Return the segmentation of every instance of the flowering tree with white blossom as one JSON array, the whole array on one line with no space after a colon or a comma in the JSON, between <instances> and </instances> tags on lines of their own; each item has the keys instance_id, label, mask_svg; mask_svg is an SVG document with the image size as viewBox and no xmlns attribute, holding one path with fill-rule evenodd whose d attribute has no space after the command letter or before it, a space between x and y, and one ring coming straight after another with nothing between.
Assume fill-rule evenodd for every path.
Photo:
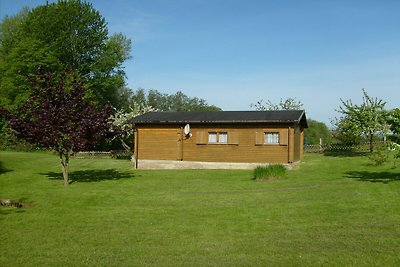
<instances>
[{"instance_id":1,"label":"flowering tree with white blossom","mask_svg":"<svg viewBox=\"0 0 400 267\"><path fill-rule=\"evenodd\" d=\"M133 149L132 145L127 145L133 142L135 129L133 123L131 122L133 118L137 116L148 112L157 111L157 110L150 106L145 106L138 104L140 103L133 102L129 112L124 111L115 109L115 113L109 117L110 125L110 132L114 135L114 139L118 139L126 151L133 155Z\"/></svg>"}]
</instances>

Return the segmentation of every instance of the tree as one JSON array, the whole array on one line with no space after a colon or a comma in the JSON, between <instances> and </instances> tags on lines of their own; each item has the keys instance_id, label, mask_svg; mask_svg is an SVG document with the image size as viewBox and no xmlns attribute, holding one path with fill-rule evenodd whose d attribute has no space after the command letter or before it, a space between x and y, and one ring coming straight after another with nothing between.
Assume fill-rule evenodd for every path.
<instances>
[{"instance_id":1,"label":"tree","mask_svg":"<svg viewBox=\"0 0 400 267\"><path fill-rule=\"evenodd\" d=\"M137 104L138 103L133 102L129 112L125 112L122 110L115 110L116 112L110 116L109 120L110 122L110 132L113 133L113 138L119 140L126 151L133 155L133 148L127 143L131 143L134 138L134 134L135 130L134 126L131 121L135 117L142 114L153 111L157 110L149 106L145 106Z\"/></svg>"},{"instance_id":2,"label":"tree","mask_svg":"<svg viewBox=\"0 0 400 267\"><path fill-rule=\"evenodd\" d=\"M391 142L389 142L388 146L393 152L394 150L394 164L396 164L396 159L400 159L400 110L399 108L395 108L389 112L388 119L388 123L390 126L391 136L390 134L389 138Z\"/></svg>"},{"instance_id":3,"label":"tree","mask_svg":"<svg viewBox=\"0 0 400 267\"><path fill-rule=\"evenodd\" d=\"M358 105L353 104L351 100L345 100L340 99L342 104L337 111L343 115L340 118L336 118L335 122L336 126L336 132L340 133L344 133L348 136L358 137L365 136L369 143L370 152L373 152L373 145L374 137L379 134L385 136L389 129L387 122L387 112L385 109L386 102L380 99L370 97L366 91L367 90L362 89L363 93L363 100L362 104Z\"/></svg>"},{"instance_id":4,"label":"tree","mask_svg":"<svg viewBox=\"0 0 400 267\"><path fill-rule=\"evenodd\" d=\"M20 26L26 18L29 13L29 9L24 8L16 15L11 17L6 16L0 24L0 106L10 106L19 95L24 94L24 89L19 88L22 81L22 87L26 86L25 76L20 72L24 72L24 69L20 71L22 65L25 69L29 69L33 62L41 61L41 55L43 51L38 52L39 56L33 55L24 51L24 45L20 48L16 49L20 39L15 37L20 35L21 28ZM15 58L16 54L19 58L23 58L30 61L23 64ZM36 44L32 44L34 52L38 48ZM20 57L20 53L23 53L24 57ZM11 62L15 62L14 66L11 66Z\"/></svg>"},{"instance_id":5,"label":"tree","mask_svg":"<svg viewBox=\"0 0 400 267\"><path fill-rule=\"evenodd\" d=\"M360 129L357 124L355 124L346 116L341 116L343 117L333 119L332 121L332 125L334 125L333 134L333 138L340 143L352 146L352 145L356 145L361 143L364 139L360 130Z\"/></svg>"},{"instance_id":6,"label":"tree","mask_svg":"<svg viewBox=\"0 0 400 267\"><path fill-rule=\"evenodd\" d=\"M151 89L146 92L143 88L140 88L132 94L131 100L134 105L137 105L142 108L145 107L151 107L160 111L218 111L222 110L218 107L213 105L208 105L207 101L203 99L196 97L190 97L180 91L176 92L175 94L171 94L161 93L157 90Z\"/></svg>"},{"instance_id":7,"label":"tree","mask_svg":"<svg viewBox=\"0 0 400 267\"><path fill-rule=\"evenodd\" d=\"M254 109L258 111L275 110L301 110L303 109L303 105L300 101L295 98L291 98L283 99L281 98L279 103L277 104L274 103L269 100L268 99L265 103L263 99L262 99L255 104L251 104L250 107L256 108Z\"/></svg>"},{"instance_id":8,"label":"tree","mask_svg":"<svg viewBox=\"0 0 400 267\"><path fill-rule=\"evenodd\" d=\"M397 109L394 109L389 112L388 121L392 134L390 137L391 140L398 144L400 144L400 110L399 108L395 108Z\"/></svg>"},{"instance_id":9,"label":"tree","mask_svg":"<svg viewBox=\"0 0 400 267\"><path fill-rule=\"evenodd\" d=\"M304 131L305 142L308 144L318 144L320 143L320 139L322 139L323 143L326 144L330 144L332 139L332 133L326 125L325 123L317 121L312 119L307 119L308 127Z\"/></svg>"},{"instance_id":10,"label":"tree","mask_svg":"<svg viewBox=\"0 0 400 267\"><path fill-rule=\"evenodd\" d=\"M101 108L96 108L89 99L85 98L85 89L83 83L73 74L64 72L59 75L51 74L40 70L39 73L40 80L33 83L33 93L26 102L20 105L16 111L11 111L2 109L3 116L7 118L10 128L14 130L18 137L28 142L57 152L59 156L65 185L69 185L68 169L70 156L77 152L94 146L99 140L107 135L109 127L108 119L112 113L112 108L108 105Z\"/></svg>"},{"instance_id":11,"label":"tree","mask_svg":"<svg viewBox=\"0 0 400 267\"><path fill-rule=\"evenodd\" d=\"M56 3L49 3L35 8L30 11L24 10L14 17L6 17L0 25L0 98L2 103L14 108L28 98L31 92L29 76L35 76L37 67L41 66L44 70L52 72L60 72L67 70L74 73L83 81L86 88L86 93L92 96L94 101L98 104L109 102L118 109L120 89L125 85L125 75L121 64L130 57L131 41L121 34L108 35L107 25L105 20L98 11L94 9L90 3L77 0L61 0Z\"/></svg>"}]
</instances>

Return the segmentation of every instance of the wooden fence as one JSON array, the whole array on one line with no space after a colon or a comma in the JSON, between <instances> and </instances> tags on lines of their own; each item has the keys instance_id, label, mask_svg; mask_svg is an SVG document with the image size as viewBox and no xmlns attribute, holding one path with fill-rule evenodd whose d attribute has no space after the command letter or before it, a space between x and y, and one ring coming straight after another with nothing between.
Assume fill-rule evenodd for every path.
<instances>
[{"instance_id":1,"label":"wooden fence","mask_svg":"<svg viewBox=\"0 0 400 267\"><path fill-rule=\"evenodd\" d=\"M307 153L314 153L335 152L355 152L360 153L369 152L370 150L370 144L368 143L360 143L362 144L352 145L340 144L318 145L305 145L304 148L304 152ZM382 141L378 142L373 142L373 146L375 147L384 144L384 143L385 142Z\"/></svg>"},{"instance_id":2,"label":"wooden fence","mask_svg":"<svg viewBox=\"0 0 400 267\"><path fill-rule=\"evenodd\" d=\"M84 152L79 152L75 154L75 157L78 158L107 158L126 159L130 159L131 155L129 152L125 151L111 151L107 152L103 151L82 151Z\"/></svg>"}]
</instances>

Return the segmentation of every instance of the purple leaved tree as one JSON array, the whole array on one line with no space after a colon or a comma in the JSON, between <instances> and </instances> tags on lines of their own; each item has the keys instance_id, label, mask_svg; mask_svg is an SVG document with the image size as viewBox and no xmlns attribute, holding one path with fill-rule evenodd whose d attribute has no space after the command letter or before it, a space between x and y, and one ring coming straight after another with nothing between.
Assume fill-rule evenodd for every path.
<instances>
[{"instance_id":1,"label":"purple leaved tree","mask_svg":"<svg viewBox=\"0 0 400 267\"><path fill-rule=\"evenodd\" d=\"M76 152L91 148L107 135L109 128L109 124L108 119L113 111L110 105L99 108L95 107L87 97L85 91L83 83L75 76L65 72L58 76L39 70L39 79L33 85L33 93L28 100L21 105L16 112L3 111L11 129L15 130L18 137L31 143L57 152L60 159L65 187L69 184L68 170L69 158Z\"/></svg>"}]
</instances>

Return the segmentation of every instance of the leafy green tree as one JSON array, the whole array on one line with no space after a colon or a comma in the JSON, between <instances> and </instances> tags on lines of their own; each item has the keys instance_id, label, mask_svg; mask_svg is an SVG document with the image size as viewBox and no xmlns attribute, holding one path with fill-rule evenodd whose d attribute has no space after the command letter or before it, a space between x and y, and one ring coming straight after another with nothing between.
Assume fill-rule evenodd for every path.
<instances>
[{"instance_id":1,"label":"leafy green tree","mask_svg":"<svg viewBox=\"0 0 400 267\"><path fill-rule=\"evenodd\" d=\"M307 119L308 127L304 131L305 142L308 144L318 144L320 143L320 139L322 139L323 144L330 144L332 141L332 133L325 123L317 121L312 119Z\"/></svg>"},{"instance_id":2,"label":"leafy green tree","mask_svg":"<svg viewBox=\"0 0 400 267\"><path fill-rule=\"evenodd\" d=\"M347 117L349 116L341 116L340 118L335 118L332 122L333 126L334 124L333 135L333 139L337 142L348 145L352 146L353 145L359 144L365 140L357 124L355 124Z\"/></svg>"},{"instance_id":3,"label":"leafy green tree","mask_svg":"<svg viewBox=\"0 0 400 267\"><path fill-rule=\"evenodd\" d=\"M369 143L370 152L373 152L373 146L374 136L381 135L385 136L388 133L389 127L387 123L387 112L385 109L386 102L380 99L371 97L367 94L366 90L362 89L363 93L363 102L359 105L353 104L351 100L345 100L340 99L342 104L339 108L338 112L342 114L341 118L336 118L335 125L336 123L336 132L347 134L347 136L360 137L365 136Z\"/></svg>"},{"instance_id":4,"label":"leafy green tree","mask_svg":"<svg viewBox=\"0 0 400 267\"><path fill-rule=\"evenodd\" d=\"M0 52L5 54L9 53L11 49L17 45L19 40L19 36L21 35L21 25L28 15L30 11L27 7L23 7L19 13L13 16L6 16L0 24L0 39L1 41Z\"/></svg>"},{"instance_id":5,"label":"leafy green tree","mask_svg":"<svg viewBox=\"0 0 400 267\"><path fill-rule=\"evenodd\" d=\"M258 111L275 110L301 110L303 109L303 105L300 101L295 98L291 98L283 99L281 98L279 103L278 104L274 103L269 100L266 101L266 102L262 99L254 104L251 104L250 107L256 108L254 109Z\"/></svg>"},{"instance_id":6,"label":"leafy green tree","mask_svg":"<svg viewBox=\"0 0 400 267\"><path fill-rule=\"evenodd\" d=\"M390 139L398 144L400 144L400 110L399 108L395 108L397 109L394 109L389 112L388 121L392 134L390 137Z\"/></svg>"},{"instance_id":7,"label":"leafy green tree","mask_svg":"<svg viewBox=\"0 0 400 267\"><path fill-rule=\"evenodd\" d=\"M136 91L132 92L132 94L130 100L131 101L133 105L137 105L141 108L145 107L146 106L151 106L148 102L148 97L147 97L145 89L141 88L138 88Z\"/></svg>"},{"instance_id":8,"label":"leafy green tree","mask_svg":"<svg viewBox=\"0 0 400 267\"><path fill-rule=\"evenodd\" d=\"M196 97L190 97L180 91L176 92L175 94L171 94L161 93L157 90L151 89L146 92L143 88L140 88L132 94L131 99L132 103L141 107L151 107L160 111L218 111L222 110L218 107L213 105L208 105L207 101L203 99Z\"/></svg>"},{"instance_id":9,"label":"leafy green tree","mask_svg":"<svg viewBox=\"0 0 400 267\"><path fill-rule=\"evenodd\" d=\"M28 98L31 93L31 86L29 81L32 77L32 73L36 71L39 66L48 66L45 68L55 70L60 68L59 63L50 50L39 42L33 39L25 39L20 41L18 45L9 52L3 59L8 63L3 65L1 72L4 75L0 79L1 86L0 88L1 95L0 99L2 106L12 106L23 102Z\"/></svg>"},{"instance_id":10,"label":"leafy green tree","mask_svg":"<svg viewBox=\"0 0 400 267\"><path fill-rule=\"evenodd\" d=\"M18 72L18 66L11 72L14 74L12 79L9 78L12 68L6 68L9 62L15 60L12 56L8 56L11 52L13 48L17 46L18 42L18 38L15 38L15 36L19 35L20 27L22 23L26 18L29 12L28 8L23 8L17 15L13 16L6 16L0 24L0 106L5 106L9 105L12 101L18 94L15 89L13 85L13 79L15 78L15 83L19 83L21 79L26 78L20 76ZM19 63L18 60L16 65L20 65L20 61ZM24 66L29 66L29 64L24 64Z\"/></svg>"},{"instance_id":11,"label":"leafy green tree","mask_svg":"<svg viewBox=\"0 0 400 267\"><path fill-rule=\"evenodd\" d=\"M87 94L92 96L99 105L108 102L118 108L120 90L125 84L125 76L122 65L129 56L131 45L130 40L121 34L108 35L107 25L105 20L98 11L94 9L90 3L77 0L66 1L62 0L55 3L49 3L35 8L30 11L24 10L14 17L6 17L0 25L0 70L1 74L0 83L0 95L1 103L10 107L15 106L24 101L30 94L30 76L36 76L35 70L40 66L45 70L53 72L59 72L66 70L73 72L83 80Z\"/></svg>"}]
</instances>

